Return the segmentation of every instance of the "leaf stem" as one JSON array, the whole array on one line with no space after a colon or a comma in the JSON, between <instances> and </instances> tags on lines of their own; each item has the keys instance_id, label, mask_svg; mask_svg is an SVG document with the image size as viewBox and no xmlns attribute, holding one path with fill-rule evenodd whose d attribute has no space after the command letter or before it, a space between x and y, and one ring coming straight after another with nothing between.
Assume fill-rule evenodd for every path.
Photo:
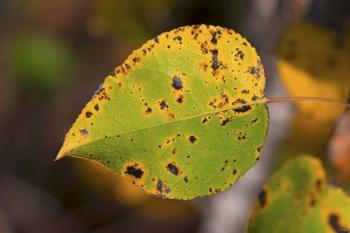
<instances>
[{"instance_id":1,"label":"leaf stem","mask_svg":"<svg viewBox=\"0 0 350 233\"><path fill-rule=\"evenodd\" d=\"M350 109L350 103L345 101L334 99L323 97L312 97L300 96L296 96L294 97L266 97L265 99L265 103L268 104L272 103L291 102L317 102L334 104L343 106L347 108L348 109Z\"/></svg>"}]
</instances>

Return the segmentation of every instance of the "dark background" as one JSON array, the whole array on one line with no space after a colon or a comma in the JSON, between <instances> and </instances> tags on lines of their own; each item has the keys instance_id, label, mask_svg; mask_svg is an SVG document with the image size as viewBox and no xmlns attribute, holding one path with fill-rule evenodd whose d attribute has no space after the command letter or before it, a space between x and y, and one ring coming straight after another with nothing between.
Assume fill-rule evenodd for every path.
<instances>
[{"instance_id":1,"label":"dark background","mask_svg":"<svg viewBox=\"0 0 350 233\"><path fill-rule=\"evenodd\" d=\"M274 50L283 29L292 23L305 18L341 33L344 22L349 20L350 5L348 0L293 0L239 0L235 1L139 0L0 0L0 7L0 229L0 233L77 232L94 232L98 233L123 232L240 232L245 222L244 217L238 225L223 229L214 222L207 222L217 214L215 204L210 197L188 202L161 200L149 197L132 189L114 176L91 164L73 159L53 160L63 141L65 133L105 76L131 52L147 40L162 32L184 25L205 23L231 28L245 36L257 49L262 58L267 74L268 94L281 89L274 67ZM256 191L250 194L254 198Z\"/></svg>"}]
</instances>

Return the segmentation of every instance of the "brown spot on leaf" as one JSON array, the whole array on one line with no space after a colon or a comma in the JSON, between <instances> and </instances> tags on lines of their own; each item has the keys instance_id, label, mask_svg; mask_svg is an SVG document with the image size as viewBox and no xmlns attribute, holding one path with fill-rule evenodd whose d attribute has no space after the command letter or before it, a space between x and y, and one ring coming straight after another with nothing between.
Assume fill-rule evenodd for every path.
<instances>
[{"instance_id":1,"label":"brown spot on leaf","mask_svg":"<svg viewBox=\"0 0 350 233\"><path fill-rule=\"evenodd\" d=\"M99 105L97 103L94 107L95 110L98 111L99 111Z\"/></svg>"},{"instance_id":2,"label":"brown spot on leaf","mask_svg":"<svg viewBox=\"0 0 350 233\"><path fill-rule=\"evenodd\" d=\"M244 58L244 53L240 50L238 50L235 55L235 57L237 57L241 59L242 61Z\"/></svg>"},{"instance_id":3,"label":"brown spot on leaf","mask_svg":"<svg viewBox=\"0 0 350 233\"><path fill-rule=\"evenodd\" d=\"M195 136L191 135L188 139L191 143L195 143L197 140L197 138Z\"/></svg>"},{"instance_id":4,"label":"brown spot on leaf","mask_svg":"<svg viewBox=\"0 0 350 233\"><path fill-rule=\"evenodd\" d=\"M152 111L153 110L149 107L147 107L146 112L148 114L150 114Z\"/></svg>"},{"instance_id":5,"label":"brown spot on leaf","mask_svg":"<svg viewBox=\"0 0 350 233\"><path fill-rule=\"evenodd\" d=\"M160 103L160 109L163 110L167 108L169 108L169 107L165 101L163 99Z\"/></svg>"},{"instance_id":6,"label":"brown spot on leaf","mask_svg":"<svg viewBox=\"0 0 350 233\"><path fill-rule=\"evenodd\" d=\"M249 90L245 89L240 92L243 94L249 94L251 92Z\"/></svg>"},{"instance_id":7,"label":"brown spot on leaf","mask_svg":"<svg viewBox=\"0 0 350 233\"><path fill-rule=\"evenodd\" d=\"M85 113L86 118L90 118L93 114L92 112L88 111Z\"/></svg>"},{"instance_id":8,"label":"brown spot on leaf","mask_svg":"<svg viewBox=\"0 0 350 233\"><path fill-rule=\"evenodd\" d=\"M222 127L223 126L224 126L231 121L229 120L231 119L227 118L225 119L221 122Z\"/></svg>"},{"instance_id":9,"label":"brown spot on leaf","mask_svg":"<svg viewBox=\"0 0 350 233\"><path fill-rule=\"evenodd\" d=\"M81 135L83 136L87 136L88 135L88 131L85 127L84 129L81 129L79 130Z\"/></svg>"},{"instance_id":10,"label":"brown spot on leaf","mask_svg":"<svg viewBox=\"0 0 350 233\"><path fill-rule=\"evenodd\" d=\"M257 122L258 120L258 118L254 118L251 122L251 124L253 124Z\"/></svg>"},{"instance_id":11,"label":"brown spot on leaf","mask_svg":"<svg viewBox=\"0 0 350 233\"><path fill-rule=\"evenodd\" d=\"M186 175L184 178L183 178L186 183L188 183L188 179Z\"/></svg>"},{"instance_id":12,"label":"brown spot on leaf","mask_svg":"<svg viewBox=\"0 0 350 233\"><path fill-rule=\"evenodd\" d=\"M181 96L176 99L176 100L179 104L183 103L183 100L184 96L182 94Z\"/></svg>"}]
</instances>

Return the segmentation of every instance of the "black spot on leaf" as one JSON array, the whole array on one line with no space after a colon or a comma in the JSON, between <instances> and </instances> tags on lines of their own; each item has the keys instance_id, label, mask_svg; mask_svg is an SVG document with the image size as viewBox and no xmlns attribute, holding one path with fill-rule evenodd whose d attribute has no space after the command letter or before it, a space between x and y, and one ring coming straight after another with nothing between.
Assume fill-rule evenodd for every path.
<instances>
[{"instance_id":1,"label":"black spot on leaf","mask_svg":"<svg viewBox=\"0 0 350 233\"><path fill-rule=\"evenodd\" d=\"M341 226L339 222L339 216L333 213L329 215L328 222L331 227L334 231L334 232L339 233L348 233L349 231L349 229L347 229Z\"/></svg>"},{"instance_id":2,"label":"black spot on leaf","mask_svg":"<svg viewBox=\"0 0 350 233\"><path fill-rule=\"evenodd\" d=\"M211 43L216 44L217 44L217 40L216 35L217 37L217 32L211 32L212 36L211 41Z\"/></svg>"},{"instance_id":3,"label":"black spot on leaf","mask_svg":"<svg viewBox=\"0 0 350 233\"><path fill-rule=\"evenodd\" d=\"M169 193L171 190L164 184L162 180L158 179L156 186L157 191L159 191L161 193L166 192L164 193Z\"/></svg>"},{"instance_id":4,"label":"black spot on leaf","mask_svg":"<svg viewBox=\"0 0 350 233\"><path fill-rule=\"evenodd\" d=\"M177 90L179 90L183 88L183 85L181 80L178 76L174 76L172 82L172 86Z\"/></svg>"},{"instance_id":5,"label":"black spot on leaf","mask_svg":"<svg viewBox=\"0 0 350 233\"><path fill-rule=\"evenodd\" d=\"M135 165L131 166L127 166L126 169L125 174L135 177L136 179L140 179L142 176L144 172L143 173L142 169L138 168L136 163Z\"/></svg>"},{"instance_id":6,"label":"black spot on leaf","mask_svg":"<svg viewBox=\"0 0 350 233\"><path fill-rule=\"evenodd\" d=\"M165 101L163 99L160 103L160 109L163 110L167 108L169 108L169 107Z\"/></svg>"},{"instance_id":7,"label":"black spot on leaf","mask_svg":"<svg viewBox=\"0 0 350 233\"><path fill-rule=\"evenodd\" d=\"M217 49L213 49L212 51L211 49L212 57L212 66L211 66L214 71L216 71L220 66L218 59L218 51Z\"/></svg>"},{"instance_id":8,"label":"black spot on leaf","mask_svg":"<svg viewBox=\"0 0 350 233\"><path fill-rule=\"evenodd\" d=\"M172 174L177 175L179 174L179 171L178 166L177 168L174 164L170 163L167 165L167 170L171 172Z\"/></svg>"}]
</instances>

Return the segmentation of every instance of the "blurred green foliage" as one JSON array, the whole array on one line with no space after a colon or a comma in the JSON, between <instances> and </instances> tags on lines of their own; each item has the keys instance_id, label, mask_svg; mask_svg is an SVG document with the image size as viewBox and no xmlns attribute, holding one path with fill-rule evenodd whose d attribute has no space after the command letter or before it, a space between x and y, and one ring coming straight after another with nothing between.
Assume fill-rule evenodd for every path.
<instances>
[{"instance_id":1,"label":"blurred green foliage","mask_svg":"<svg viewBox=\"0 0 350 233\"><path fill-rule=\"evenodd\" d=\"M67 47L60 41L55 40L48 36L39 34L27 34L12 41L7 51L7 55L10 68L13 73L13 77L18 80L23 87L39 92L46 92L52 89L61 86L72 78L73 65L73 56Z\"/></svg>"}]
</instances>

